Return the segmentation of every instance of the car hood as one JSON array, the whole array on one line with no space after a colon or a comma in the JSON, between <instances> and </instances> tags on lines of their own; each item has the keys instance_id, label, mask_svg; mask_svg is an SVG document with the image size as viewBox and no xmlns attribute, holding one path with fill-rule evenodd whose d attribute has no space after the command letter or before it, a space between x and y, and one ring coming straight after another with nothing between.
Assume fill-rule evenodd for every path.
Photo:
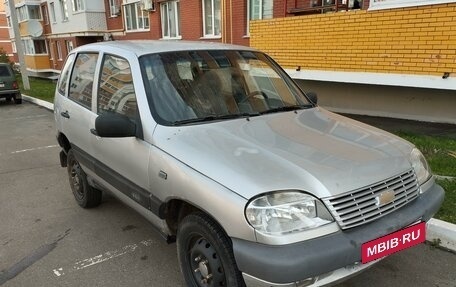
<instances>
[{"instance_id":1,"label":"car hood","mask_svg":"<svg viewBox=\"0 0 456 287\"><path fill-rule=\"evenodd\" d=\"M154 145L189 166L247 199L268 191L287 190L300 190L308 192L320 198L336 195L381 181L411 168L408 158L413 146L404 140L380 130L319 108L314 108L295 112L286 112L242 119L230 120L187 126L174 127L158 126L154 133Z\"/></svg>"}]
</instances>

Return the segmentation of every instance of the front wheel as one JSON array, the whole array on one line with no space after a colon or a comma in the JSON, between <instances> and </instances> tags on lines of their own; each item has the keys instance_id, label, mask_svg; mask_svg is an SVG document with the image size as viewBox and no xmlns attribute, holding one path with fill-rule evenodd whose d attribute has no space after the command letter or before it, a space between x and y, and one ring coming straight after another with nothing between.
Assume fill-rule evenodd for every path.
<instances>
[{"instance_id":1,"label":"front wheel","mask_svg":"<svg viewBox=\"0 0 456 287\"><path fill-rule=\"evenodd\" d=\"M241 273L236 266L231 243L229 239L221 228L211 219L202 213L194 213L185 217L179 225L177 236L177 240L178 258L181 269L188 287L206 287L221 286L238 287L245 286Z\"/></svg>"}]
</instances>

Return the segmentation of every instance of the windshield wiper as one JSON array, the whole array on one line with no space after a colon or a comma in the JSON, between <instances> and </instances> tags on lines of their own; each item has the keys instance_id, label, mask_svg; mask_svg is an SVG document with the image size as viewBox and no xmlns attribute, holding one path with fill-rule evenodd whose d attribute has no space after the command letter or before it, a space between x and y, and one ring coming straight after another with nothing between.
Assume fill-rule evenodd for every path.
<instances>
[{"instance_id":1,"label":"windshield wiper","mask_svg":"<svg viewBox=\"0 0 456 287\"><path fill-rule=\"evenodd\" d=\"M293 111L310 108L314 106L311 104L307 104L305 105L298 105L284 106L273 108L260 112L260 114L267 114L272 113L289 111Z\"/></svg>"},{"instance_id":2,"label":"windshield wiper","mask_svg":"<svg viewBox=\"0 0 456 287\"><path fill-rule=\"evenodd\" d=\"M173 125L182 125L194 123L208 122L212 121L229 119L246 118L247 118L260 115L259 113L239 113L241 114L236 114L216 115L211 115L201 118L195 118L176 121L171 124Z\"/></svg>"}]
</instances>

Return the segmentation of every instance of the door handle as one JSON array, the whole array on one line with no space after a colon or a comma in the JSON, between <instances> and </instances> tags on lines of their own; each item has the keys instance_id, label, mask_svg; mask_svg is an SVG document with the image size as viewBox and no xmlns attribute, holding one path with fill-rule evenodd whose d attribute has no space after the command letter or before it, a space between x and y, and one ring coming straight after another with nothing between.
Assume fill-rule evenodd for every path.
<instances>
[{"instance_id":1,"label":"door handle","mask_svg":"<svg viewBox=\"0 0 456 287\"><path fill-rule=\"evenodd\" d=\"M61 116L68 119L70 118L70 116L68 112L69 111L64 111L66 112L61 112Z\"/></svg>"}]
</instances>

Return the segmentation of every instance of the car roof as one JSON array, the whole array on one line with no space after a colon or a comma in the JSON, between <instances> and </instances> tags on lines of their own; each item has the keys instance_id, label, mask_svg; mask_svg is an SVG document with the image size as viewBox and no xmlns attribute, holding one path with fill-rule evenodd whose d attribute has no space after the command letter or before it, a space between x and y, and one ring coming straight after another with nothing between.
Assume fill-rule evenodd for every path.
<instances>
[{"instance_id":1,"label":"car roof","mask_svg":"<svg viewBox=\"0 0 456 287\"><path fill-rule=\"evenodd\" d=\"M257 51L255 49L245 46L208 42L188 41L156 40L123 40L121 41L114 41L100 42L84 45L79 47L74 51L77 52L87 50L96 50L105 51L114 50L118 51L124 50L127 54L132 52L138 56L138 57L147 54L178 51L201 50L242 50Z\"/></svg>"}]
</instances>

